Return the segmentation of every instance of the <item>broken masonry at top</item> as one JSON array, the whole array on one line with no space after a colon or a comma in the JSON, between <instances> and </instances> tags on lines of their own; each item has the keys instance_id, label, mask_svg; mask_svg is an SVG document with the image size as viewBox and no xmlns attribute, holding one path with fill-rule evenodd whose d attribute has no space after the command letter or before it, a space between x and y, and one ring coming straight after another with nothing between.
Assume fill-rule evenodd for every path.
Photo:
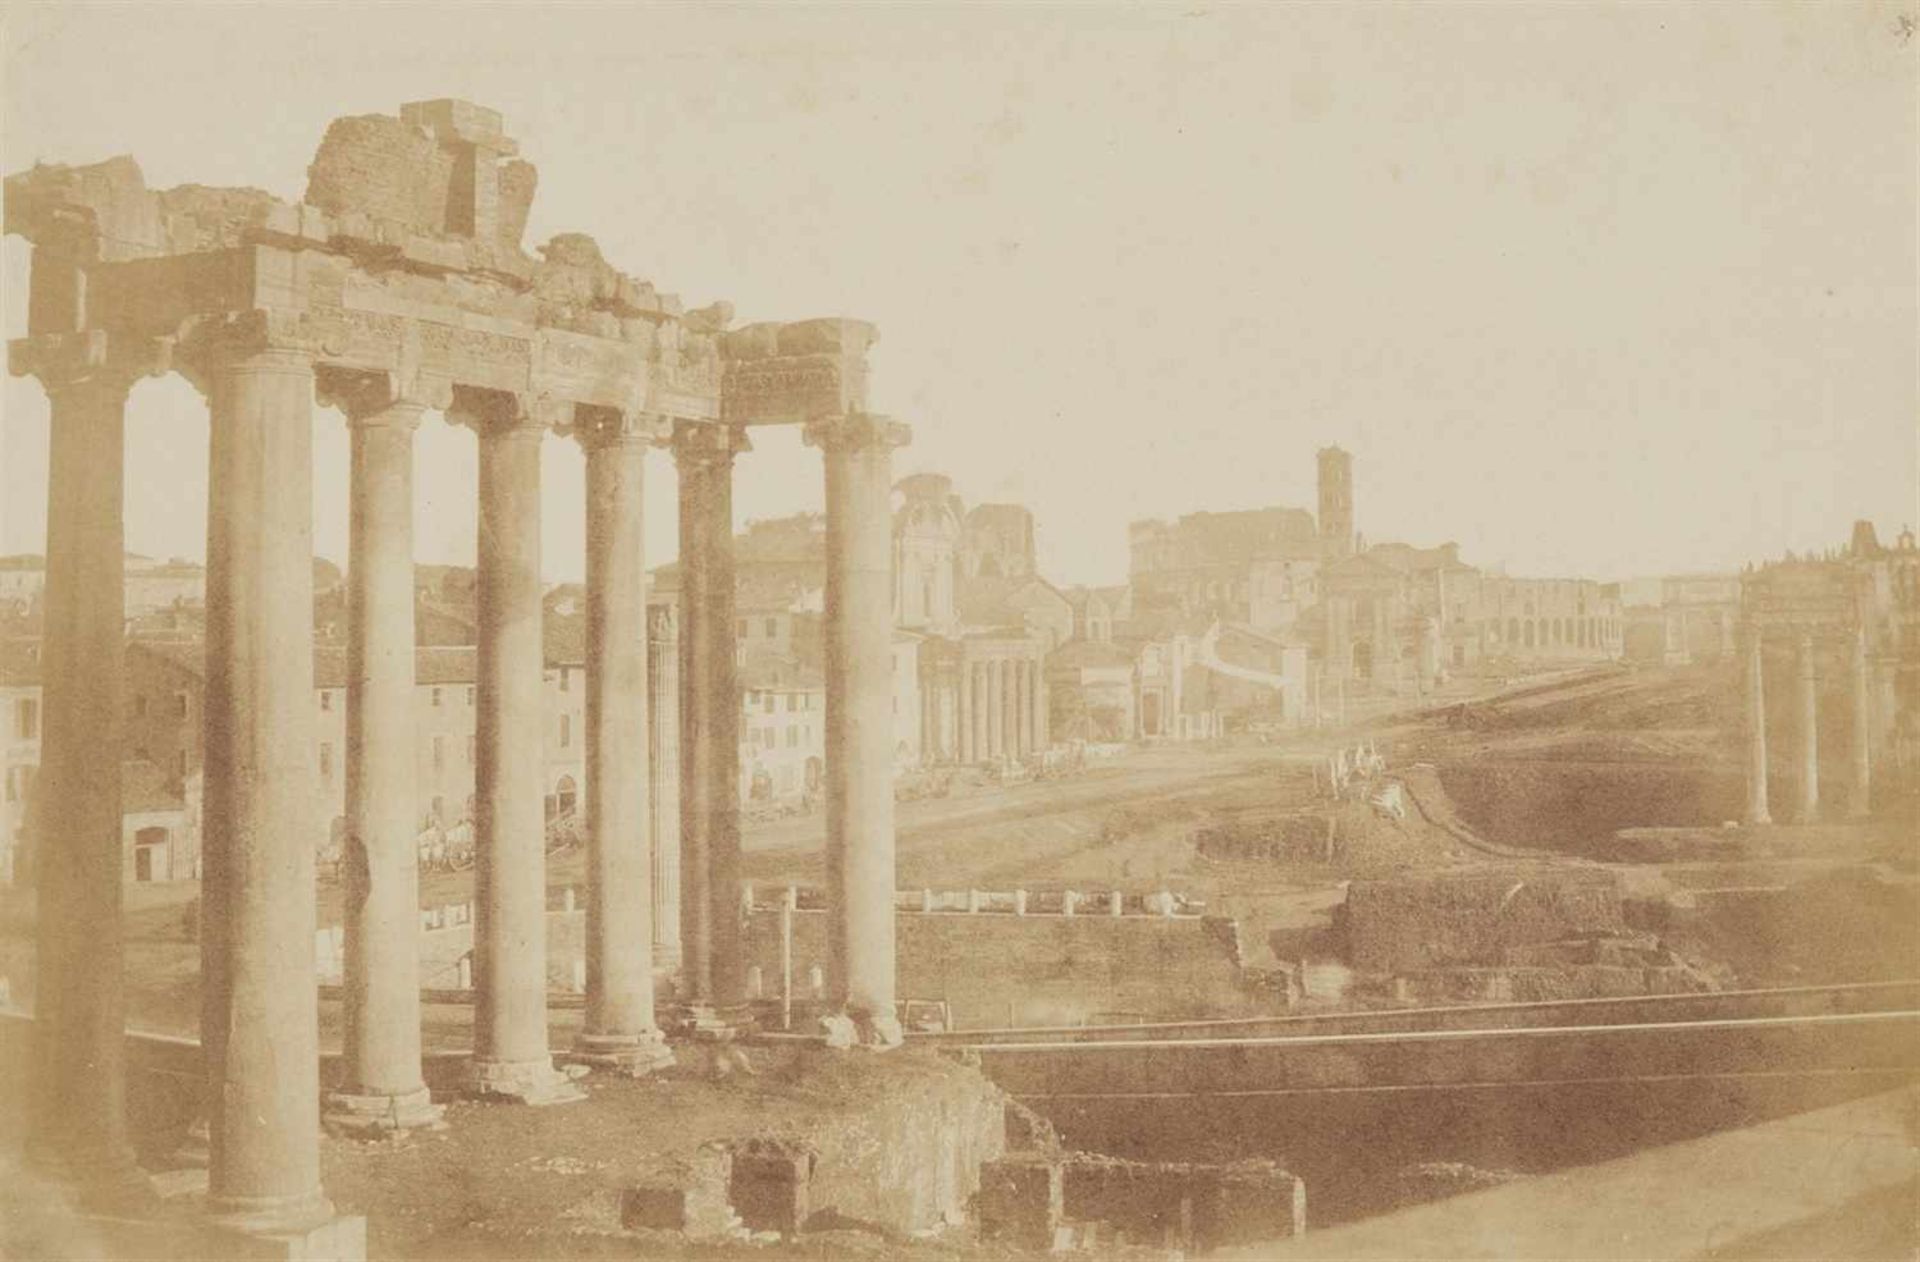
<instances>
[{"instance_id":1,"label":"broken masonry at top","mask_svg":"<svg viewBox=\"0 0 1920 1262\"><path fill-rule=\"evenodd\" d=\"M785 323L763 322L744 326L722 335L722 420L732 424L792 424L865 414L867 404L868 373L867 352L879 337L873 324L851 318L818 318Z\"/></svg>"}]
</instances>

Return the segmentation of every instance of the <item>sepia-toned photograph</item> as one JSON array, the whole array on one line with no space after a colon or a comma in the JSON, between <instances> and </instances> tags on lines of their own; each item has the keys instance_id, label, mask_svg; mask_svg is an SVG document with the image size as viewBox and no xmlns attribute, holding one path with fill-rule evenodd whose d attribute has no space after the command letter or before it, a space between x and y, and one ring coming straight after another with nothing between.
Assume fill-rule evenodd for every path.
<instances>
[{"instance_id":1,"label":"sepia-toned photograph","mask_svg":"<svg viewBox=\"0 0 1920 1262\"><path fill-rule=\"evenodd\" d=\"M9 1262L1181 1259L1884 1260L1920 1258L1920 21L1914 0L744 0L737 2L17 0L0 8L0 326L0 1258Z\"/></svg>"}]
</instances>

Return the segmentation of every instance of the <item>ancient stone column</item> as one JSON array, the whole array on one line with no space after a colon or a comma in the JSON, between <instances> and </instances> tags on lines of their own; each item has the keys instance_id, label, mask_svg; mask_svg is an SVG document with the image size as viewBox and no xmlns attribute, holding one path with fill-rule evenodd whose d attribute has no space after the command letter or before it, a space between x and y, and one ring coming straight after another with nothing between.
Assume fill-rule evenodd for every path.
<instances>
[{"instance_id":1,"label":"ancient stone column","mask_svg":"<svg viewBox=\"0 0 1920 1262\"><path fill-rule=\"evenodd\" d=\"M809 424L806 440L823 451L826 483L827 565L825 600L827 859L829 894L829 978L832 1001L854 1021L866 1043L892 1047L902 1040L895 1012L895 859L890 589L892 450L909 439L906 425L862 414Z\"/></svg>"},{"instance_id":2,"label":"ancient stone column","mask_svg":"<svg viewBox=\"0 0 1920 1262\"><path fill-rule=\"evenodd\" d=\"M1856 630L1851 663L1852 779L1849 812L1853 818L1866 818L1871 812L1871 729L1870 674L1865 626Z\"/></svg>"},{"instance_id":3,"label":"ancient stone column","mask_svg":"<svg viewBox=\"0 0 1920 1262\"><path fill-rule=\"evenodd\" d=\"M586 916L585 1018L575 1050L576 1060L630 1074L643 1074L672 1060L655 1019L652 957L654 934L649 820L648 644L643 518L644 457L657 428L640 415L578 407L574 430L586 452L586 624L585 775L589 885Z\"/></svg>"},{"instance_id":4,"label":"ancient stone column","mask_svg":"<svg viewBox=\"0 0 1920 1262\"><path fill-rule=\"evenodd\" d=\"M455 415L479 434L477 609L478 626L475 797L476 888L474 1053L468 1072L467 1090L480 1096L541 1105L584 1097L554 1065L548 1042L545 829L543 784L545 712L540 513L540 458L546 418L535 414L525 399L503 391L456 390Z\"/></svg>"},{"instance_id":5,"label":"ancient stone column","mask_svg":"<svg viewBox=\"0 0 1920 1262\"><path fill-rule=\"evenodd\" d=\"M991 662L981 661L975 664L973 682L974 702L973 706L974 724L974 761L984 761L992 756L992 744L991 733L993 729L991 697Z\"/></svg>"},{"instance_id":6,"label":"ancient stone column","mask_svg":"<svg viewBox=\"0 0 1920 1262\"><path fill-rule=\"evenodd\" d=\"M963 658L958 668L957 693L957 759L965 765L977 761L975 751L974 692L974 665Z\"/></svg>"},{"instance_id":7,"label":"ancient stone column","mask_svg":"<svg viewBox=\"0 0 1920 1262\"><path fill-rule=\"evenodd\" d=\"M681 863L679 665L678 620L673 605L661 604L650 607L648 687L650 803L653 913L652 921L653 955L655 966L675 970L681 963L680 906Z\"/></svg>"},{"instance_id":8,"label":"ancient stone column","mask_svg":"<svg viewBox=\"0 0 1920 1262\"><path fill-rule=\"evenodd\" d=\"M331 1217L319 1167L319 1047L315 982L315 847L327 835L318 813L312 625L312 415L314 376L309 351L250 342L236 329L235 343L210 352L203 378L211 400L201 921L203 1045L208 1074L210 1157L208 1205L215 1216L247 1229L305 1230Z\"/></svg>"},{"instance_id":9,"label":"ancient stone column","mask_svg":"<svg viewBox=\"0 0 1920 1262\"><path fill-rule=\"evenodd\" d=\"M1747 691L1748 746L1746 823L1750 825L1771 824L1768 800L1768 764L1762 645L1762 635L1757 626L1748 630Z\"/></svg>"},{"instance_id":10,"label":"ancient stone column","mask_svg":"<svg viewBox=\"0 0 1920 1262\"><path fill-rule=\"evenodd\" d=\"M938 740L937 723L937 693L928 675L916 672L918 703L919 765L923 767L932 765L937 759Z\"/></svg>"},{"instance_id":11,"label":"ancient stone column","mask_svg":"<svg viewBox=\"0 0 1920 1262\"><path fill-rule=\"evenodd\" d=\"M1018 742L1019 752L1023 757L1035 751L1035 716L1037 704L1034 664L1030 658L1016 663L1016 681L1018 701Z\"/></svg>"},{"instance_id":12,"label":"ancient stone column","mask_svg":"<svg viewBox=\"0 0 1920 1262\"><path fill-rule=\"evenodd\" d=\"M1000 736L1000 745L1006 749L1006 757L1013 759L1020 757L1020 675L1021 661L1016 657L1008 657L1000 666L1000 722L1006 726L1006 732Z\"/></svg>"},{"instance_id":13,"label":"ancient stone column","mask_svg":"<svg viewBox=\"0 0 1920 1262\"><path fill-rule=\"evenodd\" d=\"M1050 748L1050 690L1042 663L1036 661L1035 668L1036 682L1035 693L1036 697L1035 740L1035 748L1043 752Z\"/></svg>"},{"instance_id":14,"label":"ancient stone column","mask_svg":"<svg viewBox=\"0 0 1920 1262\"><path fill-rule=\"evenodd\" d=\"M1005 751L1005 739L1008 730L1005 679L1005 659L995 658L984 664L987 683L987 755L992 758L1000 758Z\"/></svg>"},{"instance_id":15,"label":"ancient stone column","mask_svg":"<svg viewBox=\"0 0 1920 1262\"><path fill-rule=\"evenodd\" d=\"M33 1155L37 1166L76 1186L86 1203L109 1209L153 1199L134 1161L126 1127L125 1003L123 986L122 797L124 566L124 411L134 373L106 363L104 336L75 335L16 343L13 371L39 374L50 400L48 508L44 602L40 771L30 832L37 897Z\"/></svg>"},{"instance_id":16,"label":"ancient stone column","mask_svg":"<svg viewBox=\"0 0 1920 1262\"><path fill-rule=\"evenodd\" d=\"M685 990L696 1025L740 1020L745 1004L745 975L738 905L739 865L739 748L740 696L737 682L731 468L736 454L749 448L743 428L710 422L678 422L672 446L680 479L680 535L682 615L681 648L682 967Z\"/></svg>"},{"instance_id":17,"label":"ancient stone column","mask_svg":"<svg viewBox=\"0 0 1920 1262\"><path fill-rule=\"evenodd\" d=\"M419 989L419 935L414 699L413 442L425 402L399 397L388 375L327 373L320 380L327 399L346 412L351 441L346 736L346 830L344 862L343 1079L324 1101L328 1126L351 1132L411 1129L436 1123L440 1115L422 1078Z\"/></svg>"},{"instance_id":18,"label":"ancient stone column","mask_svg":"<svg viewBox=\"0 0 1920 1262\"><path fill-rule=\"evenodd\" d=\"M1819 806L1818 769L1817 696L1812 636L1802 633L1797 654L1801 729L1801 798L1797 817L1798 823L1809 824L1817 822Z\"/></svg>"}]
</instances>

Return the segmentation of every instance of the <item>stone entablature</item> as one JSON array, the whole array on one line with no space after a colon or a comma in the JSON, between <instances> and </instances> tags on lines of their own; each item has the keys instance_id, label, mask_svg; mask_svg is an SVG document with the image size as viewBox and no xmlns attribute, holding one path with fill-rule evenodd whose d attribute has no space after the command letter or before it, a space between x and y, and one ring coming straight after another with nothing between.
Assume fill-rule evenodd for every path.
<instances>
[{"instance_id":1,"label":"stone entablature","mask_svg":"<svg viewBox=\"0 0 1920 1262\"><path fill-rule=\"evenodd\" d=\"M453 100L405 105L399 118L377 115L336 120L319 148L304 201L289 203L253 189L149 189L131 157L80 167L40 165L6 180L6 231L28 237L37 247L27 338L13 346L13 372L43 375L122 355L123 343L153 372L169 367L167 348L178 347L190 376L193 359L221 349L281 347L307 351L317 366L391 374L398 392L437 401L454 385L513 393L563 422L579 404L676 419L711 420L720 417L720 338L732 315L724 302L687 313L678 299L612 267L589 236L562 233L530 256L519 244L536 178L531 164L506 160L515 150L494 112ZM69 339L84 330L88 340L77 350ZM93 344L109 335L113 350Z\"/></svg>"}]
</instances>

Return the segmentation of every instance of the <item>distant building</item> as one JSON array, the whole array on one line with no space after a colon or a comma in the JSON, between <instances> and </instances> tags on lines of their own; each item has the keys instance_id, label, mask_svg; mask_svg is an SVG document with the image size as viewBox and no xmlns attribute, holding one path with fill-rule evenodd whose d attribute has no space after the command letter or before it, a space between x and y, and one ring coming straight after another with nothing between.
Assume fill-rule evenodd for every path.
<instances>
[{"instance_id":1,"label":"distant building","mask_svg":"<svg viewBox=\"0 0 1920 1262\"><path fill-rule=\"evenodd\" d=\"M27 840L28 810L33 798L40 760L42 716L40 641L36 639L0 638L0 770L4 775L4 795L0 799L0 883L13 883L18 856Z\"/></svg>"},{"instance_id":2,"label":"distant building","mask_svg":"<svg viewBox=\"0 0 1920 1262\"><path fill-rule=\"evenodd\" d=\"M1031 512L1023 505L1003 503L982 503L969 510L963 518L958 553L960 572L966 578L1025 578L1035 575L1035 525Z\"/></svg>"},{"instance_id":3,"label":"distant building","mask_svg":"<svg viewBox=\"0 0 1920 1262\"><path fill-rule=\"evenodd\" d=\"M45 561L43 556L36 554L15 554L0 557L0 601L25 605L36 602L44 585Z\"/></svg>"},{"instance_id":4,"label":"distant building","mask_svg":"<svg viewBox=\"0 0 1920 1262\"><path fill-rule=\"evenodd\" d=\"M39 639L0 640L0 751L4 767L4 801L0 803L0 885L10 885L24 877L33 835L43 812L55 806L38 798L43 715ZM145 759L125 763L120 786L126 879L144 882L193 878L199 874L199 784L197 775L183 781Z\"/></svg>"},{"instance_id":5,"label":"distant building","mask_svg":"<svg viewBox=\"0 0 1920 1262\"><path fill-rule=\"evenodd\" d=\"M1286 632L1301 609L1312 602L1312 575L1322 555L1322 541L1312 513L1290 507L1188 514L1171 523L1156 520L1136 521L1129 527L1130 583L1134 608L1169 610L1183 617L1216 619L1278 634Z\"/></svg>"},{"instance_id":6,"label":"distant building","mask_svg":"<svg viewBox=\"0 0 1920 1262\"><path fill-rule=\"evenodd\" d=\"M746 654L741 665L742 703L740 730L740 794L743 805L811 799L822 791L825 749L825 682L820 670L779 653L757 651Z\"/></svg>"},{"instance_id":7,"label":"distant building","mask_svg":"<svg viewBox=\"0 0 1920 1262\"><path fill-rule=\"evenodd\" d=\"M958 763L1027 757L1048 744L1045 656L1073 635L1075 613L1069 598L1035 572L1033 517L1022 505L986 504L967 511L946 475L921 472L897 482L894 527L894 605L897 625L917 636L912 650L917 672L909 703L907 681L896 676L896 715L901 723L914 716L915 730L895 743L900 765Z\"/></svg>"},{"instance_id":8,"label":"distant building","mask_svg":"<svg viewBox=\"0 0 1920 1262\"><path fill-rule=\"evenodd\" d=\"M475 763L476 650L470 647L429 647L415 650L416 818L421 827L452 825L472 819ZM205 682L203 645L191 640L133 640L127 647L128 748L133 759L154 764L172 787L182 788L194 780L201 768ZM578 644L549 644L546 671L546 767L543 774L548 818L573 812L584 802L584 670ZM315 653L316 763L326 831L316 845L336 843L345 823L346 729L346 652L323 647Z\"/></svg>"},{"instance_id":9,"label":"distant building","mask_svg":"<svg viewBox=\"0 0 1920 1262\"><path fill-rule=\"evenodd\" d=\"M1740 577L1742 623L1774 635L1767 642L1768 653L1791 653L1799 637L1806 636L1813 651L1820 710L1847 711L1857 669L1863 673L1868 764L1898 772L1892 782L1911 786L1920 767L1920 552L1912 530L1903 528L1891 546L1881 544L1871 523L1858 522L1846 546L1800 557L1793 554L1746 569ZM1774 684L1767 692L1768 711L1791 721L1794 690ZM1854 754L1845 741L1823 741L1820 757L1837 762ZM1876 773L1874 783L1885 786L1889 779Z\"/></svg>"},{"instance_id":10,"label":"distant building","mask_svg":"<svg viewBox=\"0 0 1920 1262\"><path fill-rule=\"evenodd\" d=\"M1736 574L1691 574L1632 580L1620 584L1624 627L1623 654L1630 660L1652 663L1678 664L1729 657L1735 650L1735 634L1740 612L1740 576Z\"/></svg>"}]
</instances>

